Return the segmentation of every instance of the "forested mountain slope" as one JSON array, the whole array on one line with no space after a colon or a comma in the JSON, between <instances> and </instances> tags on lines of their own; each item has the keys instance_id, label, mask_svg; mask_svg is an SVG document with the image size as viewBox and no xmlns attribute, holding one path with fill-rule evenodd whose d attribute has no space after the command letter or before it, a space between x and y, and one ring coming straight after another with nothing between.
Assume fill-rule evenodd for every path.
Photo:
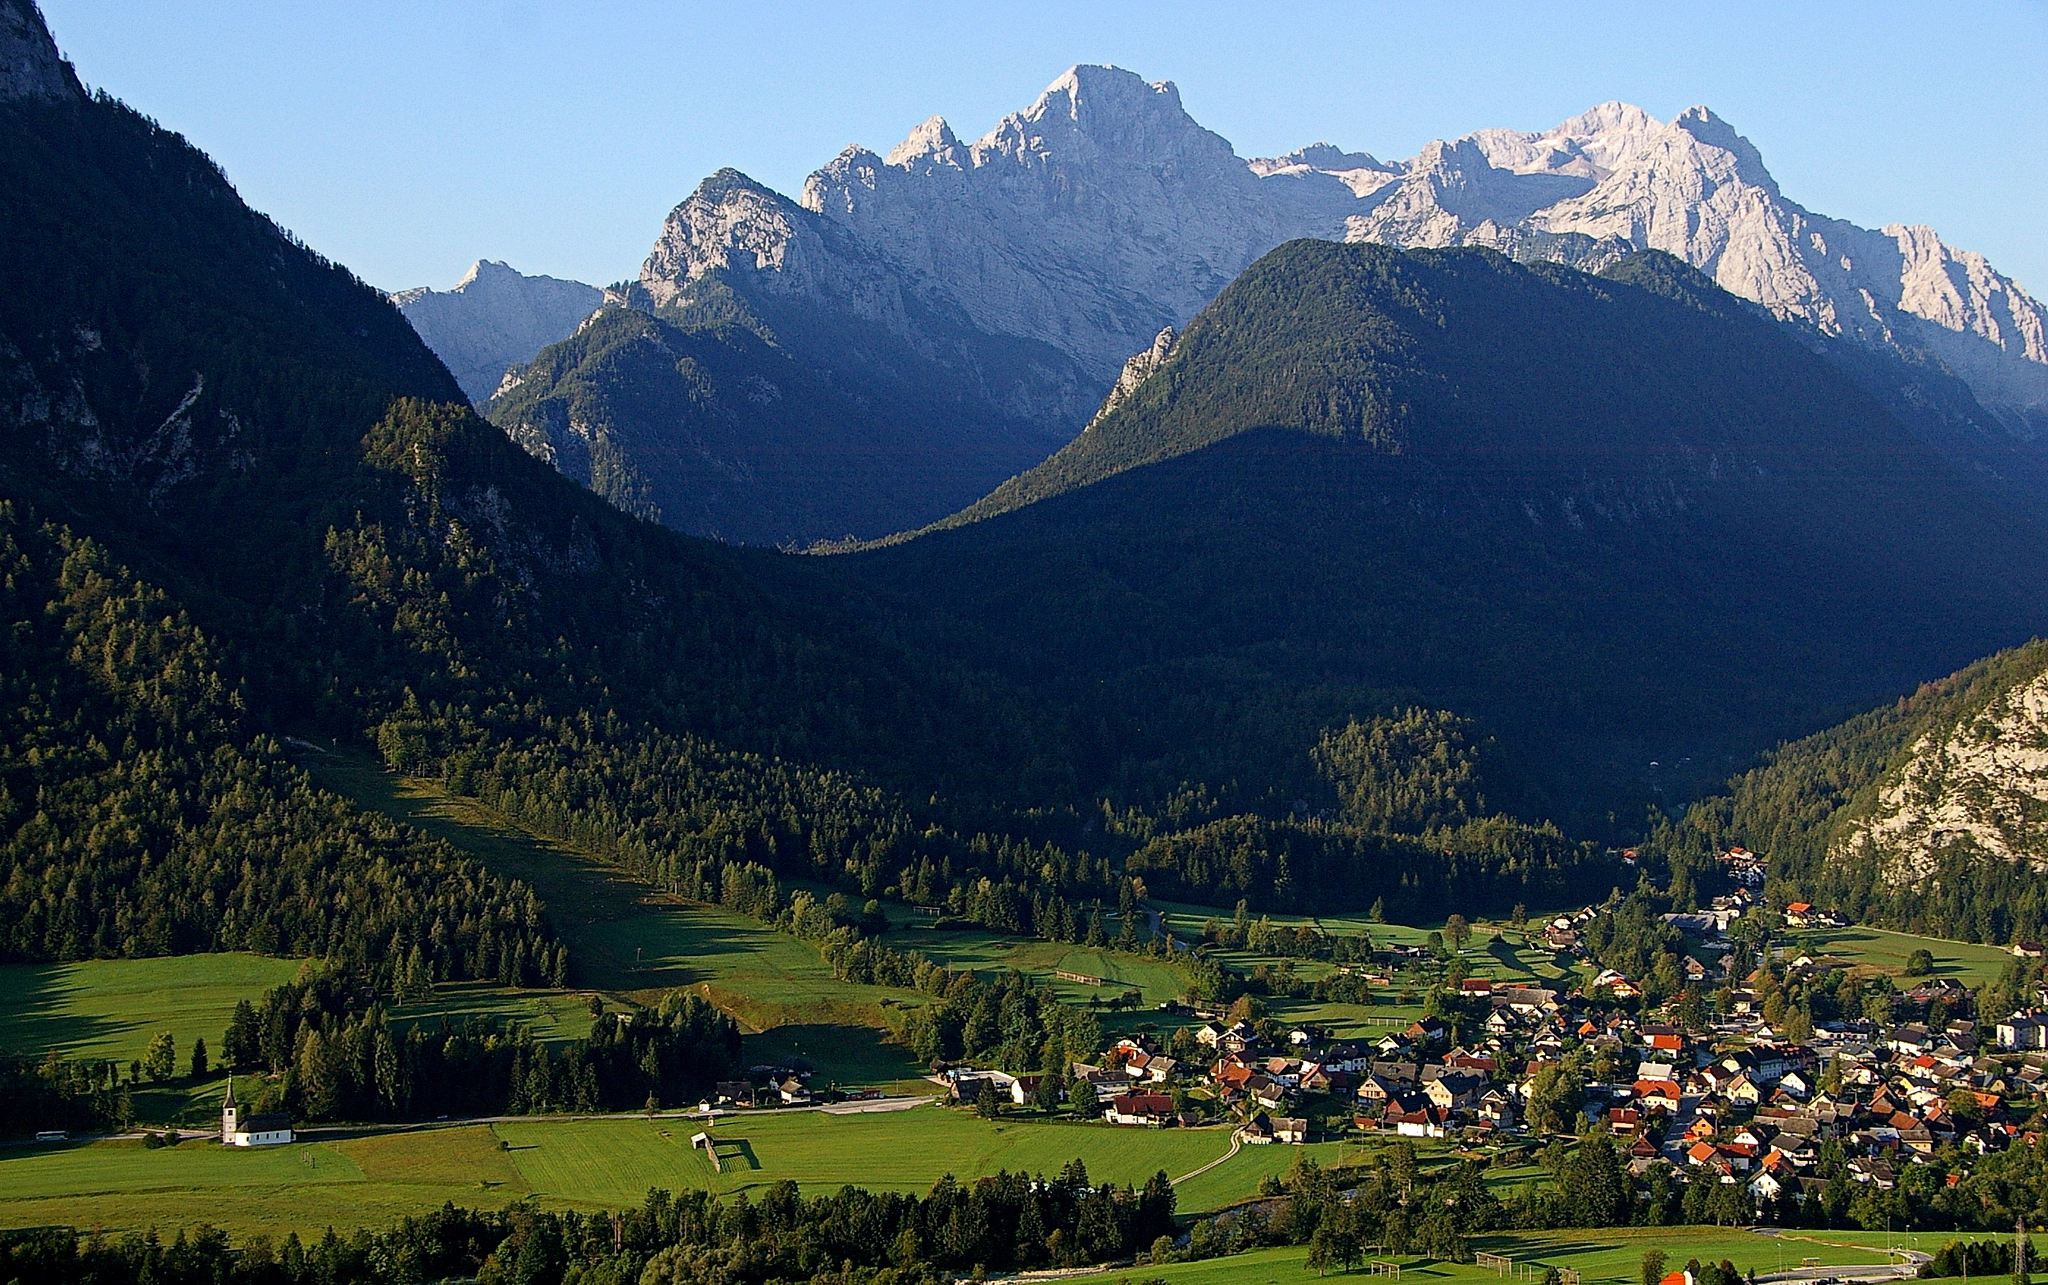
<instances>
[{"instance_id":1,"label":"forested mountain slope","mask_svg":"<svg viewBox=\"0 0 2048 1285\"><path fill-rule=\"evenodd\" d=\"M915 354L890 342L882 353L769 326L729 296L734 313L677 303L656 314L609 306L512 375L488 408L492 420L528 451L628 512L695 535L757 545L807 544L824 537L875 536L925 523L981 495L999 480L1040 462L1065 440L1028 423L1008 421L977 399L960 397L952 381Z\"/></svg>"},{"instance_id":2,"label":"forested mountain slope","mask_svg":"<svg viewBox=\"0 0 2048 1285\"><path fill-rule=\"evenodd\" d=\"M265 737L299 730L372 739L392 766L432 773L556 830L577 829L643 871L711 880L731 861L879 885L881 863L925 833L890 789L908 784L916 800L1065 799L1071 773L1036 713L991 684L910 654L811 564L692 541L630 518L527 455L468 409L452 379L386 299L245 207L217 168L176 135L62 77L50 93L15 94L24 67L62 66L33 8L22 6L40 60L8 64L0 122L0 487L24 562L13 645L21 664L5 754L10 948L31 956L248 945L327 951L325 940L218 919L223 896L281 875L262 863L188 878L177 866L237 850L206 835L251 813L290 815L305 841L258 846L250 856L306 863L342 880L376 827L309 787ZM141 620L102 643L83 643L43 617L72 591L69 566L83 557ZM174 681L137 693L116 659L135 645L163 653ZM477 922L518 890L480 882L450 922ZM162 741L170 789L123 787ZM440 912L422 909L369 954L421 939ZM536 920L527 958L545 976L548 939ZM157 896L162 925L118 909ZM234 716L210 714L199 698L219 687ZM90 821L101 806L122 812L126 831ZM179 909L212 893L213 917Z\"/></svg>"},{"instance_id":3,"label":"forested mountain slope","mask_svg":"<svg viewBox=\"0 0 2048 1285\"><path fill-rule=\"evenodd\" d=\"M226 905L302 860L301 879L347 879L358 851L414 862L422 872L379 946L358 953L387 983L443 917L486 931L520 890L474 881L458 916L421 908L444 888L433 850L408 858L347 807L309 787L267 737L296 732L368 739L391 767L439 779L545 833L570 836L660 885L768 918L794 909L778 882L802 877L866 898L894 889L1003 929L1076 939L1131 890L1114 858L1222 811L1171 762L1126 770L1146 729L1122 711L1047 702L948 658L921 618L882 611L832 563L722 548L633 519L527 454L477 416L389 302L248 210L203 155L111 99L88 100L72 90L0 105L0 209L11 232L0 259L7 382L0 479L35 571L17 609L24 681L5 759L10 947L32 957L239 945L332 953L332 944L178 908ZM1531 832L1466 811L1441 838L1361 814L1354 832L1234 831L1183 850L1318 845L1348 888L1382 849L1402 863L1396 904L1424 905L1456 887L1476 906L1552 897L1607 873L1555 831ZM171 676L213 674L233 705L196 740L176 740L204 712L185 677L149 685L37 615L66 600L71 548L138 604ZM1229 668L1185 692L1188 704L1284 731L1276 740L1303 757L1330 724L1397 708L1387 694L1312 690L1233 714ZM525 937L428 965L444 972L559 973L562 953L529 914ZM1319 891L1279 861L1218 884L1182 870L1189 893L1284 904ZM263 845L217 878L214 858L243 849L208 837L251 812L296 817L304 842ZM177 741L164 767L184 792L123 788L124 754ZM1097 825L1096 788L1135 778L1151 800L1192 799ZM841 941L835 960L863 978L906 975L912 964ZM161 928L122 915L141 896L166 898ZM92 825L100 802L126 810L128 829ZM805 931L854 932L828 917Z\"/></svg>"},{"instance_id":4,"label":"forested mountain slope","mask_svg":"<svg viewBox=\"0 0 2048 1285\"><path fill-rule=\"evenodd\" d=\"M1402 252L1374 246L1295 241L1262 259L1191 323L1161 367L1069 447L936 530L849 558L847 571L982 631L986 654L1052 691L1152 691L1138 677L1200 660L1255 671L1248 701L1313 685L1402 690L1485 722L1511 758L1537 766L1551 797L1583 817L1604 811L1656 759L1667 787L1711 778L1768 745L2032 634L2048 616L2041 532L1971 484L1828 363L1673 258L1633 255L1601 278L1475 250ZM1165 745L1193 738L1164 701L1152 730Z\"/></svg>"},{"instance_id":5,"label":"forested mountain slope","mask_svg":"<svg viewBox=\"0 0 2048 1285\"><path fill-rule=\"evenodd\" d=\"M511 375L487 409L491 419L529 450L625 509L683 531L738 543L784 545L855 536L867 539L935 520L1063 445L1102 390L1070 357L1042 341L982 332L957 305L930 296L829 222L732 171L720 171L674 210L626 297L636 312L612 308ZM735 220L753 230L732 241Z\"/></svg>"},{"instance_id":6,"label":"forested mountain slope","mask_svg":"<svg viewBox=\"0 0 2048 1285\"><path fill-rule=\"evenodd\" d=\"M1734 778L1727 793L1692 805L1674 836L1704 853L1739 843L1768 856L1780 896L1813 900L1863 920L1941 935L2004 942L2048 934L2048 645L2038 640L1977 662L1910 695L1776 750L1764 765Z\"/></svg>"}]
</instances>

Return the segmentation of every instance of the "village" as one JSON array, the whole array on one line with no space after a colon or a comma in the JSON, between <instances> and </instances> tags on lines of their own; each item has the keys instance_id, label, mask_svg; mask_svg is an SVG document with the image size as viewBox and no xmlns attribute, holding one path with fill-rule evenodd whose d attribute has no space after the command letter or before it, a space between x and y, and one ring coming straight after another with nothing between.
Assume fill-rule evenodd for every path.
<instances>
[{"instance_id":1,"label":"village","mask_svg":"<svg viewBox=\"0 0 2048 1285\"><path fill-rule=\"evenodd\" d=\"M2035 990L2015 1012L1978 1014L1976 993L1953 978L1926 976L1859 1012L1817 1022L1767 1015L1771 1001L1728 971L1742 954L1729 935L1769 914L1780 932L1846 926L1843 917L1803 901L1763 910L1759 864L1739 849L1729 858L1735 891L1702 911L1659 916L1686 937L1682 994L1646 1010L1639 981L1591 959L1584 940L1603 908L1591 906L1529 927L1531 937L1575 963L1576 985L1544 987L1466 975L1456 958L1438 974L1429 1014L1379 1034L1333 1038L1324 1028L1193 1012L1211 1019L1158 1035L1127 1034L1092 1063L1074 1063L1067 1084L1046 1086L1045 1077L954 1067L937 1076L955 1103L1021 1107L1060 1100L1116 1126L1155 1128L1229 1124L1239 1144L1288 1144L1377 1137L1442 1140L1462 1152L1530 1153L1561 1135L1607 1135L1639 1179L1663 1169L1689 1186L1740 1188L1744 1209L1792 1215L1806 1200L1892 1190L1924 1166L1922 1181L1954 1186L1957 1164L2035 1136L2028 1129L2048 1080L2048 992ZM1781 943L1751 976L1781 989L1819 983L1840 966ZM1390 969L1405 951L1376 951L1375 968ZM2010 947L2018 962L2042 956L2038 945ZM1711 989L1714 1008L1696 1001Z\"/></svg>"}]
</instances>

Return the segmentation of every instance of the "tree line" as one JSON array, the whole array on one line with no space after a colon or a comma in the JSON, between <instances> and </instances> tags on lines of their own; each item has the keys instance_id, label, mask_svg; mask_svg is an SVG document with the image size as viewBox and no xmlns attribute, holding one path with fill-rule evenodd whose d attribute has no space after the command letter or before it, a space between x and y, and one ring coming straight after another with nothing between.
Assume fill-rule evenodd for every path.
<instances>
[{"instance_id":1,"label":"tree line","mask_svg":"<svg viewBox=\"0 0 2048 1285\"><path fill-rule=\"evenodd\" d=\"M57 526L37 524L15 503L0 501L0 838L0 961L45 961L233 950L326 958L390 987L407 971L430 980L481 978L528 985L562 980L569 963L530 887L492 875L445 844L362 812L314 786L271 736L248 731L241 689L225 676L213 643L168 597L113 561L104 547Z\"/></svg>"},{"instance_id":2,"label":"tree line","mask_svg":"<svg viewBox=\"0 0 2048 1285\"><path fill-rule=\"evenodd\" d=\"M250 1096L250 1110L282 1109L301 1121L422 1119L440 1116L576 1112L667 1107L699 1101L739 1065L741 1040L735 1021L695 994L672 990L653 1010L599 1012L587 1039L549 1043L538 1040L527 1026L480 1018L396 1023L376 996L345 976L324 975L274 988L258 1004L238 1003L221 1045L223 1058L235 1071L269 1073Z\"/></svg>"},{"instance_id":3,"label":"tree line","mask_svg":"<svg viewBox=\"0 0 2048 1285\"><path fill-rule=\"evenodd\" d=\"M947 1176L923 1196L852 1189L807 1198L789 1180L727 1199L701 1192L650 1191L642 1206L611 1212L546 1211L530 1200L491 1213L448 1206L382 1231L363 1229L316 1239L251 1237L238 1247L212 1227L179 1232L167 1243L155 1231L109 1239L55 1227L0 1234L0 1277L68 1285L309 1285L339 1280L384 1285L453 1278L532 1285L675 1285L710 1280L746 1285L796 1281L851 1285L935 1285L943 1278L975 1271L1090 1264L1124 1258L1174 1232L1174 1195L1163 1171L1137 1187L1095 1182L1078 1159L1050 1179L1006 1172L964 1184Z\"/></svg>"}]
</instances>

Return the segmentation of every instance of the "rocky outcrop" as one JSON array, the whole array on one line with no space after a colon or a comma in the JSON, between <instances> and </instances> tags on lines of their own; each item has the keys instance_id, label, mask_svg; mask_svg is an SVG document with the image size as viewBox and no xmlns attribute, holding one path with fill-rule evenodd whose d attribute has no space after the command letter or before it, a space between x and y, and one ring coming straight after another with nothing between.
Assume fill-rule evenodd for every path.
<instances>
[{"instance_id":1,"label":"rocky outcrop","mask_svg":"<svg viewBox=\"0 0 2048 1285\"><path fill-rule=\"evenodd\" d=\"M1960 845L2005 862L2024 862L2037 870L2048 870L2048 672L1997 693L1985 708L1921 736L1880 792L1873 807L1839 836L1830 855L1875 857L1882 878L1899 886L1918 882L1933 871L1940 853Z\"/></svg>"},{"instance_id":2,"label":"rocky outcrop","mask_svg":"<svg viewBox=\"0 0 2048 1285\"><path fill-rule=\"evenodd\" d=\"M1087 427L1092 428L1124 403L1144 382L1165 365L1177 341L1177 333L1168 326L1160 331L1150 348L1128 358L1116 381Z\"/></svg>"},{"instance_id":3,"label":"rocky outcrop","mask_svg":"<svg viewBox=\"0 0 2048 1285\"><path fill-rule=\"evenodd\" d=\"M445 292L420 286L391 296L426 344L442 359L472 402L481 405L495 394L511 368L529 362L546 346L566 338L603 303L604 292L585 283L519 273L501 261L477 261L457 284Z\"/></svg>"},{"instance_id":4,"label":"rocky outcrop","mask_svg":"<svg viewBox=\"0 0 2048 1285\"><path fill-rule=\"evenodd\" d=\"M0 0L0 102L77 100L85 94L71 66L61 56L34 0Z\"/></svg>"}]
</instances>

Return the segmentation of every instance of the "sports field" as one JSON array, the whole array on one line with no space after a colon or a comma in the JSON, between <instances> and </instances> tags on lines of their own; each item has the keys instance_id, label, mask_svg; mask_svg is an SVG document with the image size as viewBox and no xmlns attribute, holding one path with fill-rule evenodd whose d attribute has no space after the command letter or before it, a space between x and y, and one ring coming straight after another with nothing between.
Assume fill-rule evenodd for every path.
<instances>
[{"instance_id":1,"label":"sports field","mask_svg":"<svg viewBox=\"0 0 2048 1285\"><path fill-rule=\"evenodd\" d=\"M715 1127L724 1173L717 1173L688 1140L703 1124L686 1116L579 1121L518 1121L309 1142L258 1151L230 1151L198 1139L153 1151L134 1141L0 1148L0 1228L59 1223L110 1231L211 1221L236 1233L374 1225L448 1202L492 1207L531 1194L547 1205L598 1208L640 1203L650 1186L735 1193L787 1178L815 1191L848 1185L922 1192L947 1173L966 1179L1006 1169L1051 1174L1078 1156L1097 1179L1140 1183L1160 1168L1177 1178L1228 1153L1226 1129L1148 1131L1012 1119L992 1123L968 1113L925 1106L903 1112L837 1117L816 1113L766 1113L723 1120ZM1299 1149L1253 1146L1178 1189L1184 1213L1214 1208L1252 1195L1264 1175L1285 1173ZM1307 1149L1326 1165L1357 1153L1355 1145L1321 1144Z\"/></svg>"},{"instance_id":2,"label":"sports field","mask_svg":"<svg viewBox=\"0 0 2048 1285\"><path fill-rule=\"evenodd\" d=\"M1702 1262L1728 1260L1745 1273L1753 1267L1760 1276L1778 1270L1779 1264L1795 1269L1809 1255L1827 1266L1874 1264L1895 1260L1852 1244L1842 1234L1827 1232L1788 1232L1781 1238L1739 1229L1703 1228L1655 1228L1483 1236L1470 1242L1475 1250L1512 1256L1518 1264L1579 1270L1584 1285L1633 1285L1640 1280L1642 1254L1651 1247L1664 1251L1671 1271L1697 1256ZM1120 1270L1147 1281L1158 1279L1173 1285L1288 1285L1330 1279L1306 1268L1306 1247L1287 1247L1204 1261ZM1494 1270L1405 1256L1382 1259L1402 1265L1401 1277L1472 1283L1501 1280ZM1368 1276L1362 1265L1353 1275ZM1113 1274L1094 1279L1116 1280Z\"/></svg>"},{"instance_id":3,"label":"sports field","mask_svg":"<svg viewBox=\"0 0 2048 1285\"><path fill-rule=\"evenodd\" d=\"M687 1141L702 1125L686 1120L506 1123L495 1127L531 1189L611 1202L637 1201L649 1185L736 1192L788 1178L812 1188L834 1189L843 1184L922 1192L946 1172L964 1178L1003 1170L1052 1174L1078 1156L1096 1179L1139 1184L1160 1169L1177 1178L1227 1154L1231 1141L1227 1128L1140 1131L1096 1123L1075 1124L1013 1119L991 1123L964 1112L922 1106L906 1112L848 1116L813 1113L770 1114L721 1120L712 1131L720 1140L721 1174ZM1210 1208L1253 1194L1262 1175L1285 1172L1297 1149L1270 1146L1242 1148L1234 1159L1185 1185L1180 1193L1183 1210ZM1325 1164L1360 1150L1354 1146L1320 1144L1307 1149Z\"/></svg>"}]
</instances>

